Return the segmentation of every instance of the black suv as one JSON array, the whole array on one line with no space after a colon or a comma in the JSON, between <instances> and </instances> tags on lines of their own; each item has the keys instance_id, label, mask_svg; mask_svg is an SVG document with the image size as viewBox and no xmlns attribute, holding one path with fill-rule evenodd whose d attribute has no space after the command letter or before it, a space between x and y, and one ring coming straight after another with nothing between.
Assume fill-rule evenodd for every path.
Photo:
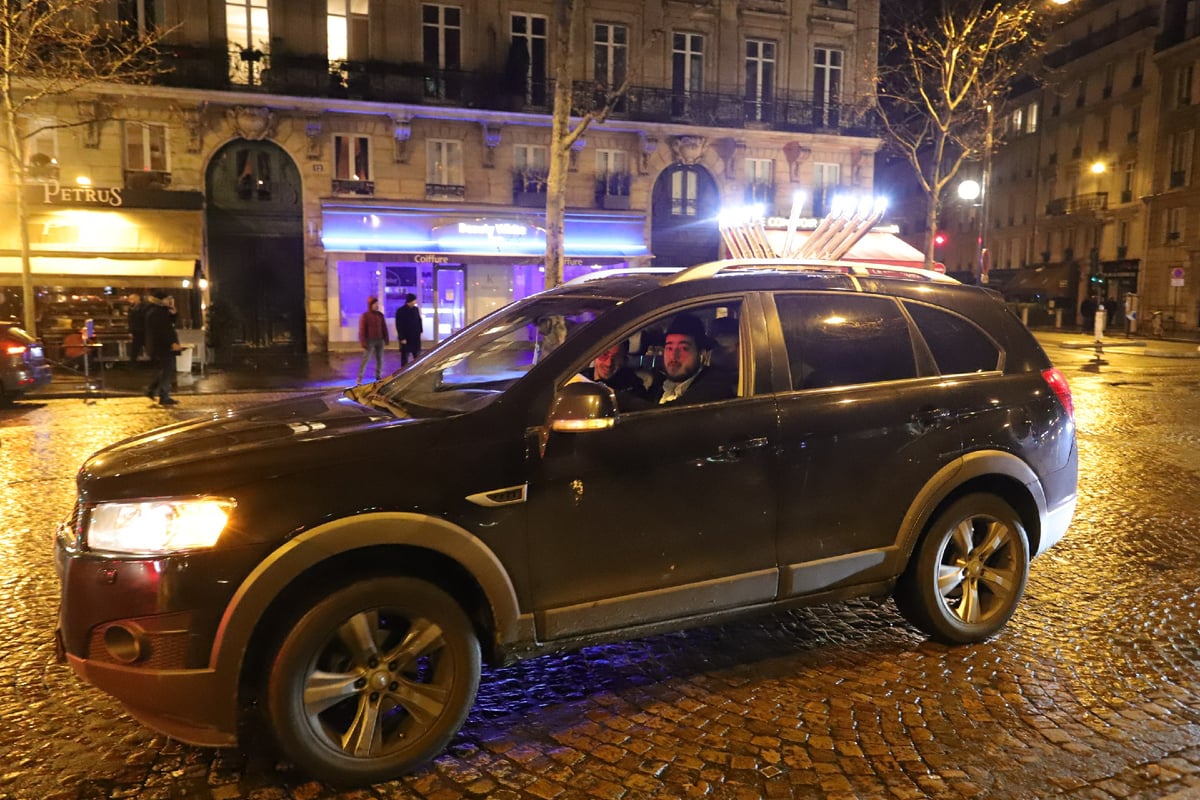
<instances>
[{"instance_id":1,"label":"black suv","mask_svg":"<svg viewBox=\"0 0 1200 800\"><path fill-rule=\"evenodd\" d=\"M931 273L884 267L725 261L667 274L627 273L567 284L497 310L382 382L179 423L106 447L81 467L75 511L57 534L56 560L63 587L58 646L80 677L119 698L139 721L188 743L226 747L260 724L304 771L333 783L362 784L395 777L437 755L460 727L475 697L483 662L500 663L553 650L717 622L739 615L854 597L893 597L906 618L930 636L951 643L975 642L996 633L1013 614L1025 587L1030 559L1053 545L1067 529L1076 504L1077 454L1070 391L1034 338L994 293ZM627 367L618 392L588 368L613 353Z\"/></svg>"}]
</instances>

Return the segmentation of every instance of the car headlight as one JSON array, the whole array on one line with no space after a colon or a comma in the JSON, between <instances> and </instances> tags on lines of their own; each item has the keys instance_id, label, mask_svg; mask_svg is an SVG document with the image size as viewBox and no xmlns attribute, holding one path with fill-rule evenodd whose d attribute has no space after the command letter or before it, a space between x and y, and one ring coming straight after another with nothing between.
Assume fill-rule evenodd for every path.
<instances>
[{"instance_id":1,"label":"car headlight","mask_svg":"<svg viewBox=\"0 0 1200 800\"><path fill-rule=\"evenodd\" d=\"M212 547L218 540L236 504L232 499L204 498L182 498L124 502L100 503L92 509L86 534L89 549L122 554L157 555Z\"/></svg>"}]
</instances>

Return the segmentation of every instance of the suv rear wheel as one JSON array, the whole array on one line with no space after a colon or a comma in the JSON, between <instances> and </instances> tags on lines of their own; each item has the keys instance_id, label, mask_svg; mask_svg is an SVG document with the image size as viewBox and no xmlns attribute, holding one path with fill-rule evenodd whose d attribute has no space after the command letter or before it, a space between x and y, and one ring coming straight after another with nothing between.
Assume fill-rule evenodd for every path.
<instances>
[{"instance_id":1,"label":"suv rear wheel","mask_svg":"<svg viewBox=\"0 0 1200 800\"><path fill-rule=\"evenodd\" d=\"M898 582L895 594L896 605L909 622L935 639L954 644L980 641L999 631L1013 614L1023 593L1028 576L1029 550L1026 532L1016 512L1000 498L985 494L973 494L962 497L947 508L931 523Z\"/></svg>"},{"instance_id":2,"label":"suv rear wheel","mask_svg":"<svg viewBox=\"0 0 1200 800\"><path fill-rule=\"evenodd\" d=\"M405 577L363 579L322 599L301 616L283 641L270 667L267 690L268 718L280 748L295 763L314 776L334 784L362 785L396 777L441 752L462 724L474 700L480 678L481 660L478 640L467 616L451 596L426 581Z\"/></svg>"}]
</instances>

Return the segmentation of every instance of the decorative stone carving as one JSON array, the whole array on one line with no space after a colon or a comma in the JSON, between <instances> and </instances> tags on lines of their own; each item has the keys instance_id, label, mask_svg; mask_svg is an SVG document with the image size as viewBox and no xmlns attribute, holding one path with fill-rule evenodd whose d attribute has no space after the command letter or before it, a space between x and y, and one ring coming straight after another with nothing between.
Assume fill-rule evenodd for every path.
<instances>
[{"instance_id":1,"label":"decorative stone carving","mask_svg":"<svg viewBox=\"0 0 1200 800\"><path fill-rule=\"evenodd\" d=\"M639 160L639 174L644 175L649 175L649 158L658 150L659 141L657 137L649 136L644 133L646 132L639 131L639 137L641 145L641 157Z\"/></svg>"},{"instance_id":2,"label":"decorative stone carving","mask_svg":"<svg viewBox=\"0 0 1200 800\"><path fill-rule=\"evenodd\" d=\"M99 148L101 127L108 114L108 110L104 104L97 100L78 101L76 109L83 124L83 144L85 148L94 149Z\"/></svg>"},{"instance_id":3,"label":"decorative stone carving","mask_svg":"<svg viewBox=\"0 0 1200 800\"><path fill-rule=\"evenodd\" d=\"M746 147L745 142L739 142L731 137L724 137L716 141L715 146L716 152L722 161L724 173L724 177L728 180L736 180L736 170L735 157L738 150Z\"/></svg>"},{"instance_id":4,"label":"decorative stone carving","mask_svg":"<svg viewBox=\"0 0 1200 800\"><path fill-rule=\"evenodd\" d=\"M205 117L207 109L207 103L200 103L197 107L180 109L183 126L187 134L187 152L196 153L202 151L206 121Z\"/></svg>"},{"instance_id":5,"label":"decorative stone carving","mask_svg":"<svg viewBox=\"0 0 1200 800\"><path fill-rule=\"evenodd\" d=\"M687 165L697 164L703 155L703 151L707 143L707 137L695 135L683 135L670 137L670 146L676 163Z\"/></svg>"},{"instance_id":6,"label":"decorative stone carving","mask_svg":"<svg viewBox=\"0 0 1200 800\"><path fill-rule=\"evenodd\" d=\"M409 116L402 115L390 117L393 127L394 151L394 162L408 164L410 155L408 149L408 144L411 138L412 132L411 123L413 119Z\"/></svg>"},{"instance_id":7,"label":"decorative stone carving","mask_svg":"<svg viewBox=\"0 0 1200 800\"><path fill-rule=\"evenodd\" d=\"M568 172L578 172L578 155L582 150L586 148L586 138L581 136L573 142L569 153L568 168Z\"/></svg>"},{"instance_id":8,"label":"decorative stone carving","mask_svg":"<svg viewBox=\"0 0 1200 800\"><path fill-rule=\"evenodd\" d=\"M483 141L485 146L483 154L483 167L488 168L494 168L495 164L495 150L499 145L501 141L501 127L495 124L491 124L485 121L481 121Z\"/></svg>"},{"instance_id":9,"label":"decorative stone carving","mask_svg":"<svg viewBox=\"0 0 1200 800\"><path fill-rule=\"evenodd\" d=\"M276 119L273 111L269 108L258 106L236 106L225 113L233 127L236 134L244 139L257 141L266 139L273 136Z\"/></svg>"},{"instance_id":10,"label":"decorative stone carving","mask_svg":"<svg viewBox=\"0 0 1200 800\"><path fill-rule=\"evenodd\" d=\"M800 182L799 172L801 163L811 155L811 149L803 146L797 141L789 141L783 147L783 151L786 159L789 165L789 176L791 182Z\"/></svg>"},{"instance_id":11,"label":"decorative stone carving","mask_svg":"<svg viewBox=\"0 0 1200 800\"><path fill-rule=\"evenodd\" d=\"M314 114L307 117L305 124L305 133L307 140L307 146L306 155L309 160L319 160L321 157L321 136L323 128L321 115Z\"/></svg>"}]
</instances>

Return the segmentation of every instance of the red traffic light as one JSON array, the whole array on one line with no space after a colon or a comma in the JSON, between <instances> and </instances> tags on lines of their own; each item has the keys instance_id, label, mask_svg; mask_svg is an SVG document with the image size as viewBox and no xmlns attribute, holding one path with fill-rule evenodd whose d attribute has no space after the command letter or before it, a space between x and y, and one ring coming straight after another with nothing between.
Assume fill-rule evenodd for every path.
<instances>
[{"instance_id":1,"label":"red traffic light","mask_svg":"<svg viewBox=\"0 0 1200 800\"><path fill-rule=\"evenodd\" d=\"M945 233L941 232L936 232L934 238L934 245L939 247L945 245L948 239Z\"/></svg>"}]
</instances>

